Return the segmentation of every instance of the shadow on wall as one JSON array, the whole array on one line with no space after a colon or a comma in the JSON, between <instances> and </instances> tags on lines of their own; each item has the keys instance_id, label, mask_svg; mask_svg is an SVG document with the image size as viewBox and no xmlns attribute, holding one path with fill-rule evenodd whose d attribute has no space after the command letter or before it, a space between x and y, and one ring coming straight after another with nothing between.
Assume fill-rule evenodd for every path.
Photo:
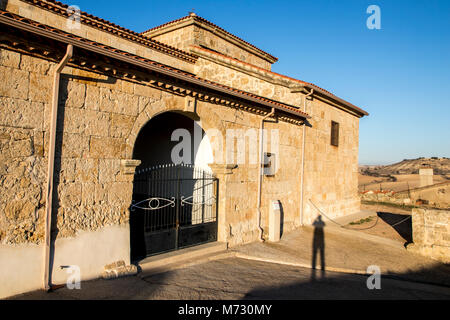
<instances>
[{"instance_id":1,"label":"shadow on wall","mask_svg":"<svg viewBox=\"0 0 450 320\"><path fill-rule=\"evenodd\" d=\"M378 217L388 224L406 241L405 246L413 242L412 235L412 219L408 218L410 215L397 214L385 212L377 212Z\"/></svg>"},{"instance_id":2,"label":"shadow on wall","mask_svg":"<svg viewBox=\"0 0 450 320\"><path fill-rule=\"evenodd\" d=\"M8 0L0 0L0 9L2 10L6 10L6 5L7 7Z\"/></svg>"},{"instance_id":3,"label":"shadow on wall","mask_svg":"<svg viewBox=\"0 0 450 320\"><path fill-rule=\"evenodd\" d=\"M282 238L284 231L284 209L282 204L281 201L278 201L280 209L280 239Z\"/></svg>"},{"instance_id":4,"label":"shadow on wall","mask_svg":"<svg viewBox=\"0 0 450 320\"><path fill-rule=\"evenodd\" d=\"M62 162L63 135L64 129L65 107L65 102L67 98L68 91L69 75L61 74L59 91L58 110L56 134L55 147L54 174L53 180L52 205L51 227L50 238L50 255L49 268L50 272L49 277L49 281L52 285L52 276L54 267L55 253L55 242L60 230L59 229L57 224L58 216L58 209L60 208L61 204L58 191L61 180ZM45 194L45 189L43 193Z\"/></svg>"},{"instance_id":5,"label":"shadow on wall","mask_svg":"<svg viewBox=\"0 0 450 320\"><path fill-rule=\"evenodd\" d=\"M61 173L65 170L62 167L64 137L62 133L64 132L64 124L66 104L69 96L69 82L75 79L87 81L92 81L93 83L101 81L107 83L115 83L116 79L109 77L105 80L100 80L92 78L67 74L62 73L60 80L57 125L56 131L55 152L54 170L53 191L52 195L53 199L52 208L50 250L50 271L54 270L55 248L55 242L60 232L57 222L58 220L58 210L61 206L61 200L59 197L58 190L62 180ZM52 283L52 276L53 272L50 272L50 283ZM81 154L77 157L82 158ZM56 266L58 269L60 266Z\"/></svg>"}]
</instances>

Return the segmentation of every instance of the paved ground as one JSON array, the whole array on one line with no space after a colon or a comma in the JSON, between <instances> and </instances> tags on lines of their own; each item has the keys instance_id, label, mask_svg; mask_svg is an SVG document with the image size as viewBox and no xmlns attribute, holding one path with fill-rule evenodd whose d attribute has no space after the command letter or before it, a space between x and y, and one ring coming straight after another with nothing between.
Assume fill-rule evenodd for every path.
<instances>
[{"instance_id":1,"label":"paved ground","mask_svg":"<svg viewBox=\"0 0 450 320\"><path fill-rule=\"evenodd\" d=\"M15 297L19 299L223 299L426 299L450 299L450 266L442 264L428 258L408 252L404 247L404 242L375 236L361 231L350 230L338 227L330 221L324 219L325 226L321 228L305 227L290 233L284 234L281 241L276 243L253 243L234 248L230 251L236 257L228 257L196 264L185 264L182 268L151 275L142 273L137 276L114 280L99 280L83 282L81 290L71 290L64 288L48 294L41 291L30 293ZM369 290L366 285L368 277L366 273L367 267L373 265L379 266L382 274L381 290ZM367 211L336 221L345 225L352 221L372 215L377 212ZM312 269L314 247L316 251L317 269L321 267L320 253L323 248L325 272Z\"/></svg>"},{"instance_id":2,"label":"paved ground","mask_svg":"<svg viewBox=\"0 0 450 320\"><path fill-rule=\"evenodd\" d=\"M450 267L429 258L409 252L404 248L404 241L397 241L379 237L360 231L344 229L337 226L332 222L324 219L325 225L322 233L316 233L316 229L312 227L304 227L299 230L283 235L282 240L276 243L267 242L263 243L257 242L234 248L238 257L270 262L277 262L304 267L312 267L314 247L316 252L316 263L317 267L321 266L320 257L320 248L323 248L325 268L331 271L338 271L362 273L366 273L367 268L372 265L379 266L382 274L394 276L403 279L419 282L450 286ZM374 212L361 213L357 218L377 214ZM342 221L345 226L351 219L347 218Z\"/></svg>"},{"instance_id":3,"label":"paved ground","mask_svg":"<svg viewBox=\"0 0 450 320\"><path fill-rule=\"evenodd\" d=\"M187 299L289 299L450 299L450 289L389 279L381 279L381 290L369 290L366 285L367 276L353 275L331 272L326 272L322 278L320 272L316 274L316 280L312 280L312 269L253 261L236 258L226 258L155 275L140 277L136 276L113 280L98 280L81 283L81 290L71 290L64 288L51 293L37 292L20 295L16 299Z\"/></svg>"}]
</instances>

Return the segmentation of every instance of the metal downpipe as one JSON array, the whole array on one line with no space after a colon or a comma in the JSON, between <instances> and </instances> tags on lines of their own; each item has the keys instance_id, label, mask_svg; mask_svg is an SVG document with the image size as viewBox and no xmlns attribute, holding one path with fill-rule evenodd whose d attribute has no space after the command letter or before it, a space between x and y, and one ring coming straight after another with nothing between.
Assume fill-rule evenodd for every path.
<instances>
[{"instance_id":1,"label":"metal downpipe","mask_svg":"<svg viewBox=\"0 0 450 320\"><path fill-rule=\"evenodd\" d=\"M262 181L263 174L262 165L262 159L264 150L263 137L264 121L268 118L274 115L275 111L275 107L271 109L273 110L261 119L260 129L259 146L259 150L258 173L258 183L257 206L258 221L259 235L259 241L263 242L265 241L263 237L263 229L261 226L261 203Z\"/></svg>"},{"instance_id":2,"label":"metal downpipe","mask_svg":"<svg viewBox=\"0 0 450 320\"><path fill-rule=\"evenodd\" d=\"M306 134L306 126L307 125L303 124L302 145L302 149L301 170L301 183L300 181L301 190L300 195L301 193L300 206L300 225L302 226L304 225L303 221L304 211L304 172L305 152L306 142L305 138ZM314 89L310 89L312 90L304 96L303 108L303 112L307 113L306 112L306 107L307 97L311 96L314 92Z\"/></svg>"},{"instance_id":3,"label":"metal downpipe","mask_svg":"<svg viewBox=\"0 0 450 320\"><path fill-rule=\"evenodd\" d=\"M50 137L48 155L48 164L46 190L46 204L45 227L45 234L44 257L43 261L44 265L43 288L47 291L51 289L51 286L49 278L50 270L50 257L52 213L54 169L56 140L57 120L60 82L60 75L63 69L66 65L73 54L73 46L69 44L65 55L56 67L54 75L52 95L51 123L50 126Z\"/></svg>"}]
</instances>

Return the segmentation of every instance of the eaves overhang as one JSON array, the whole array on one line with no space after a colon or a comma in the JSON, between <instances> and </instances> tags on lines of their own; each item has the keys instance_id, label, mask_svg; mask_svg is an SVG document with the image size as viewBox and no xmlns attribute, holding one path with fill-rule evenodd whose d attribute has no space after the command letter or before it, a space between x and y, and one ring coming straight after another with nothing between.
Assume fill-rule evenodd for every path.
<instances>
[{"instance_id":1,"label":"eaves overhang","mask_svg":"<svg viewBox=\"0 0 450 320\"><path fill-rule=\"evenodd\" d=\"M315 96L322 96L329 100L328 101L336 103L336 105L352 113L356 116L360 118L365 116L369 116L368 112L356 106L345 100L340 98L324 89L310 83L307 83L291 88L291 92L300 92L307 93L311 90L313 90Z\"/></svg>"},{"instance_id":2,"label":"eaves overhang","mask_svg":"<svg viewBox=\"0 0 450 320\"><path fill-rule=\"evenodd\" d=\"M52 39L65 44L70 44L76 47L145 69L154 72L179 80L187 82L225 95L244 100L249 103L264 107L273 108L281 112L304 120L311 117L296 107L279 102L210 81L160 63L96 42L83 38L20 16L7 11L0 10L0 23L11 26L18 29Z\"/></svg>"}]
</instances>

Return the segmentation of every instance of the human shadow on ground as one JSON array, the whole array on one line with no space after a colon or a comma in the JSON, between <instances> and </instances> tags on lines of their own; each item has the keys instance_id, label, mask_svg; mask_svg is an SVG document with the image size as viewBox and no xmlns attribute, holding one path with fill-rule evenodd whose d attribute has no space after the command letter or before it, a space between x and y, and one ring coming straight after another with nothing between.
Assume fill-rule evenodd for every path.
<instances>
[{"instance_id":1,"label":"human shadow on ground","mask_svg":"<svg viewBox=\"0 0 450 320\"><path fill-rule=\"evenodd\" d=\"M321 278L324 278L325 274L325 248L324 231L325 223L322 219L322 217L320 214L313 223L314 229L313 239L312 246L312 260L311 279L312 281L316 280L316 268L318 257L318 253L320 256Z\"/></svg>"},{"instance_id":2,"label":"human shadow on ground","mask_svg":"<svg viewBox=\"0 0 450 320\"><path fill-rule=\"evenodd\" d=\"M450 299L450 265L436 262L428 267L396 273L382 270L381 278L382 290L370 290L367 285L370 275L350 274L325 271L325 246L324 231L325 223L319 215L313 223L314 231L312 245L312 261L311 276L308 282L306 278L286 284L275 286L265 286L257 287L248 292L243 299L247 300L258 299L383 299ZM411 241L411 224L410 219L394 227L407 241ZM405 219L408 215L402 215L380 212L378 216L389 224L395 224ZM442 294L420 289L421 284L437 285ZM319 255L320 257L320 277L316 276ZM299 275L308 271L303 268L298 268ZM399 284L391 280L405 280ZM404 286L411 288L405 291ZM417 290L414 286L419 286Z\"/></svg>"}]
</instances>

